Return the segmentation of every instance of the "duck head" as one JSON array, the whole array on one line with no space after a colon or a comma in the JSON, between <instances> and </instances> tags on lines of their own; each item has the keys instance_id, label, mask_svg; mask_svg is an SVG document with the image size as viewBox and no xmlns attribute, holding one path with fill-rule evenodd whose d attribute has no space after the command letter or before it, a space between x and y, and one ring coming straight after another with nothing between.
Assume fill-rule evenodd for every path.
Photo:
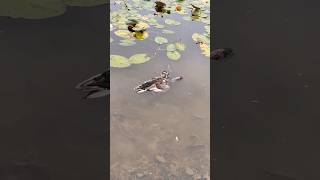
<instances>
[{"instance_id":1,"label":"duck head","mask_svg":"<svg viewBox=\"0 0 320 180\"><path fill-rule=\"evenodd\" d=\"M162 71L161 76L166 79L169 78L169 73L166 71Z\"/></svg>"}]
</instances>

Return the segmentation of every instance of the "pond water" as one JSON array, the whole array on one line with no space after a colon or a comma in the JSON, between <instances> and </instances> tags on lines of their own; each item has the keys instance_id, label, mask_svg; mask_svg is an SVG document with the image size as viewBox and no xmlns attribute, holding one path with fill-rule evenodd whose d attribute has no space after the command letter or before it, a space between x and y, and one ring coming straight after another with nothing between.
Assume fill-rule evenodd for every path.
<instances>
[{"instance_id":1,"label":"pond water","mask_svg":"<svg viewBox=\"0 0 320 180\"><path fill-rule=\"evenodd\" d=\"M122 46L118 43L124 38L118 37L113 33L119 29L117 27L110 32L110 37L114 40L110 44L111 49L110 54L128 57L140 53L144 53L152 59L142 64L133 64L126 68L117 68L111 67L110 118L111 168L111 179L196 179L205 178L209 180L210 162L210 60L203 53L191 36L195 33L204 33L206 24L200 21L191 21L183 19L184 15L190 17L190 10L186 9L186 14L178 14L173 11L169 14L163 14L164 17L154 17L154 9L143 9L138 12L144 15L151 14L159 24L164 25L163 29L155 28L151 24L147 31L150 36L141 41L136 39L134 46ZM160 74L164 70L169 71L171 77L184 76L183 80L172 84L170 90L165 93L155 94L151 93L141 94L136 94L133 89L137 85ZM169 59L166 54L166 45L180 41L186 46L185 51L180 51L181 55L180 59L176 60ZM168 43L160 45L156 44L154 39L157 35L168 39ZM111 2L111 13L123 8L123 4ZM181 22L181 25L169 25L163 22L168 18ZM173 30L174 34L163 34L162 29ZM135 9L134 3L140 1L128 2L130 10ZM184 0L182 9L192 2Z\"/></svg>"}]
</instances>

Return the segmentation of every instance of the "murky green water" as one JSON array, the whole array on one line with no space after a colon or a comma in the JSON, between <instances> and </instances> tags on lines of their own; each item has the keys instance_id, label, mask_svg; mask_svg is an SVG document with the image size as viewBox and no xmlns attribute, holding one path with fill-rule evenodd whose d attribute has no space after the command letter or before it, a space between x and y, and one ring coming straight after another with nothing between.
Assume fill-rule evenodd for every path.
<instances>
[{"instance_id":1,"label":"murky green water","mask_svg":"<svg viewBox=\"0 0 320 180\"><path fill-rule=\"evenodd\" d=\"M174 13L164 14L164 18L154 17L159 23L166 26L162 29L158 29L151 26L147 30L149 37L142 41L136 41L134 46L125 47L118 44L122 38L115 36L113 29L110 34L114 41L110 43L111 55L120 55L126 57L139 53L145 53L152 58L147 63L131 65L127 68L111 68L111 94L110 98L111 126L111 179L185 179L197 179L203 176L209 179L210 161L210 76L209 59L203 55L199 47L192 38L193 33L205 33L205 23L198 21L188 21L183 19L184 16L190 16L190 10L186 10L187 14L183 15ZM161 94L136 94L132 89L146 80L159 75L163 70L167 70L171 73L172 77L182 75L185 79L172 85L168 92ZM153 41L156 36L166 37L170 43L180 40L186 45L186 50L181 52L181 59L174 61L169 59L166 54L166 44L158 45ZM181 25L175 26L162 23L168 18L181 22ZM122 5L111 3L111 12L115 11ZM173 30L175 34L162 34L163 29ZM153 11L143 10L140 14L153 14Z\"/></svg>"}]
</instances>

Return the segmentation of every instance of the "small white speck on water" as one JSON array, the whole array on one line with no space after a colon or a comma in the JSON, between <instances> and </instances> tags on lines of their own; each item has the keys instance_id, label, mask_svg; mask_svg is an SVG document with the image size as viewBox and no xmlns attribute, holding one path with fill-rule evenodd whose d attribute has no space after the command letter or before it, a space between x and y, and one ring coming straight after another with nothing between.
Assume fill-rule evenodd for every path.
<instances>
[{"instance_id":1,"label":"small white speck on water","mask_svg":"<svg viewBox=\"0 0 320 180\"><path fill-rule=\"evenodd\" d=\"M176 141L177 142L181 141L180 140L178 136L175 137Z\"/></svg>"}]
</instances>

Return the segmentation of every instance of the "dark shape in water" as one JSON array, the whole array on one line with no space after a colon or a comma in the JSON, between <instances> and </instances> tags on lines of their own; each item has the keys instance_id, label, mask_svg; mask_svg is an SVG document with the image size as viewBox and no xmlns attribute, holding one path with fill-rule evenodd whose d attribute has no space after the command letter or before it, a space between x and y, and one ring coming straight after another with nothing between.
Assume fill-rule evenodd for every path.
<instances>
[{"instance_id":1,"label":"dark shape in water","mask_svg":"<svg viewBox=\"0 0 320 180\"><path fill-rule=\"evenodd\" d=\"M171 11L166 9L166 4L160 1L156 1L155 3L156 5L155 7L156 13L154 13L154 15L158 15L160 14L162 18L163 16L162 14L164 13L171 14Z\"/></svg>"},{"instance_id":2,"label":"dark shape in water","mask_svg":"<svg viewBox=\"0 0 320 180\"><path fill-rule=\"evenodd\" d=\"M128 30L131 32L135 32L133 29L136 25L138 22L139 21L132 19L128 19L130 20L126 23L128 26Z\"/></svg>"},{"instance_id":3,"label":"dark shape in water","mask_svg":"<svg viewBox=\"0 0 320 180\"><path fill-rule=\"evenodd\" d=\"M87 93L87 95L83 97L84 99L95 98L103 97L108 95L110 90L110 70L108 70L104 72L104 73L93 76L86 80L80 83L76 86L76 89L80 90Z\"/></svg>"},{"instance_id":4,"label":"dark shape in water","mask_svg":"<svg viewBox=\"0 0 320 180\"><path fill-rule=\"evenodd\" d=\"M219 48L221 49L216 49L212 51L210 55L210 59L215 60L220 60L231 57L234 55L233 49L229 48Z\"/></svg>"}]
</instances>

